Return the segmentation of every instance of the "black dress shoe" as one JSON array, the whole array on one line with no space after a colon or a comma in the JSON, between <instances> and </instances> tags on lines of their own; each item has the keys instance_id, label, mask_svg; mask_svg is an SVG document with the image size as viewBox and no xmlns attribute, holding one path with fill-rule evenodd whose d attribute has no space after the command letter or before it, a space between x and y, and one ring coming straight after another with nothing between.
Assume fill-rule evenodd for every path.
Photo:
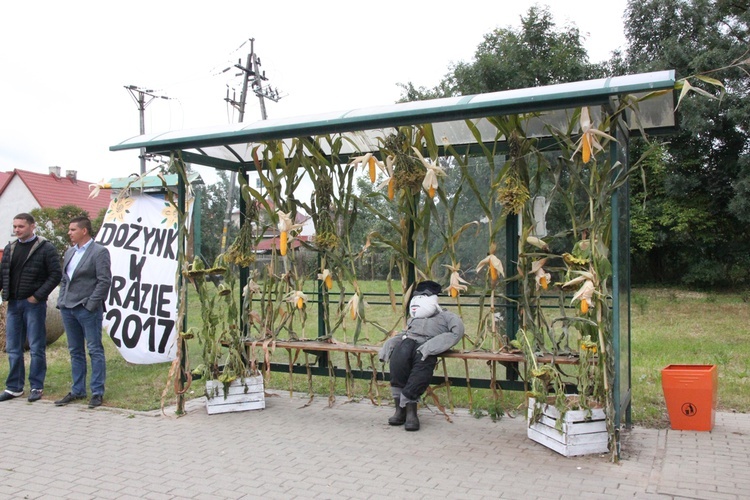
<instances>
[{"instance_id":1,"label":"black dress shoe","mask_svg":"<svg viewBox=\"0 0 750 500\"><path fill-rule=\"evenodd\" d=\"M84 399L86 395L75 395L71 393L69 393L61 399L54 402L55 406L64 406L76 400Z\"/></svg>"},{"instance_id":2,"label":"black dress shoe","mask_svg":"<svg viewBox=\"0 0 750 500\"><path fill-rule=\"evenodd\" d=\"M95 408L102 405L103 400L102 402L103 396L101 395L93 395L89 403L89 408Z\"/></svg>"}]
</instances>

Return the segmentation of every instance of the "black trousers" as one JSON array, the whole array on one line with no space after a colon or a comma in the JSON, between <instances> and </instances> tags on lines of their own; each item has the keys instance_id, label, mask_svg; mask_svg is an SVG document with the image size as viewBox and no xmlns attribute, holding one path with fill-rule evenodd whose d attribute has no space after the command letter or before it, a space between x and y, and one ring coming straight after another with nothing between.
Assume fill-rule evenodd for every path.
<instances>
[{"instance_id":1,"label":"black trousers","mask_svg":"<svg viewBox=\"0 0 750 500\"><path fill-rule=\"evenodd\" d=\"M422 354L417 351L418 344L413 339L405 339L395 348L390 358L390 385L401 389L403 395L412 400L418 400L426 390L428 386L437 362L437 356L431 355L422 361Z\"/></svg>"}]
</instances>

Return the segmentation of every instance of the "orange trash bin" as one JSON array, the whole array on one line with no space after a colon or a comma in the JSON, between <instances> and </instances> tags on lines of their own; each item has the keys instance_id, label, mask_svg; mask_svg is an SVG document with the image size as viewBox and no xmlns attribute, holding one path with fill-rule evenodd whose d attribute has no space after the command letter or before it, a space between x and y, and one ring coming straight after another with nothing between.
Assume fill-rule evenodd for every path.
<instances>
[{"instance_id":1,"label":"orange trash bin","mask_svg":"<svg viewBox=\"0 0 750 500\"><path fill-rule=\"evenodd\" d=\"M669 365L662 370L662 385L671 426L675 430L685 430L708 431L713 429L717 404L718 373L716 365Z\"/></svg>"}]
</instances>

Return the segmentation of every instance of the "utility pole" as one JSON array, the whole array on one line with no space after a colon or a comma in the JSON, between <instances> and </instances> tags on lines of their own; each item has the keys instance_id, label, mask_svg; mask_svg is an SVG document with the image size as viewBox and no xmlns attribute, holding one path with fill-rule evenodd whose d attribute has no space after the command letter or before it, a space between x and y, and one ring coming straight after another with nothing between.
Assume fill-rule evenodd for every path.
<instances>
[{"instance_id":1,"label":"utility pole","mask_svg":"<svg viewBox=\"0 0 750 500\"><path fill-rule=\"evenodd\" d=\"M239 102L229 98L229 92L227 89L227 96L224 100L235 106L239 111L238 122L243 123L249 80L253 78L252 88L260 103L261 117L264 120L268 119L265 106L265 98L270 99L277 103L280 97L277 89L272 89L270 87L263 87L263 82L267 80L264 72L260 73L260 60L254 52L254 38L250 38L251 50L247 57L246 65L242 67L241 60L234 66L241 71L240 75L243 75L243 84ZM226 209L221 241L221 253L224 253L227 247L227 237L228 227L231 221L231 216L233 205L234 187L237 181L237 172L233 171L230 176Z\"/></svg>"},{"instance_id":2,"label":"utility pole","mask_svg":"<svg viewBox=\"0 0 750 500\"><path fill-rule=\"evenodd\" d=\"M155 95L153 94L154 90L143 89L133 85L125 86L135 101L138 108L140 119L140 135L145 135L145 124L144 115L145 109L155 98L168 99L168 97ZM140 173L142 176L145 172L145 163L146 159L145 154L145 149L143 146L140 150ZM145 100L147 96L149 100Z\"/></svg>"}]
</instances>

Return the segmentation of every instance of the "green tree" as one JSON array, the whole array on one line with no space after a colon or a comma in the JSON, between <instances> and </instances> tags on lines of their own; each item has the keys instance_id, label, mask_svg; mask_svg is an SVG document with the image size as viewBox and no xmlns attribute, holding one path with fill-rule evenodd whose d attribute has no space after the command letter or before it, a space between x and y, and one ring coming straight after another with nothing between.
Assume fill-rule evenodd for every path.
<instances>
[{"instance_id":1,"label":"green tree","mask_svg":"<svg viewBox=\"0 0 750 500\"><path fill-rule=\"evenodd\" d=\"M374 185L364 176L360 176L356 180L358 199L354 206L356 213L356 220L349 235L351 243L353 249L364 248L367 243L369 235L374 232L391 239L396 237L395 231L383 220L373 213L373 209L382 214L392 221L398 221L399 217L394 205L388 201L382 190L377 192ZM370 279L384 279L390 270L392 252L387 249L371 248L367 251L362 253L362 257L358 262L358 275Z\"/></svg>"},{"instance_id":2,"label":"green tree","mask_svg":"<svg viewBox=\"0 0 750 500\"><path fill-rule=\"evenodd\" d=\"M45 238L52 242L57 250L61 257L70 245L69 239L67 235L70 221L73 217L82 216L90 217L87 211L75 205L64 205L57 208L47 207L34 209L29 213L36 219L36 234ZM107 209L102 209L96 218L92 220L92 226L95 236L101 226Z\"/></svg>"},{"instance_id":3,"label":"green tree","mask_svg":"<svg viewBox=\"0 0 750 500\"><path fill-rule=\"evenodd\" d=\"M226 172L217 170L217 180L214 184L196 186L196 192L200 192L201 202L201 226L199 230L201 235L201 244L200 253L211 265L220 252L223 227L226 214L226 200L228 196L230 178ZM230 223L227 233L227 246L231 244L236 236L238 228ZM235 185L234 194L234 202L233 206L237 206L239 188Z\"/></svg>"},{"instance_id":4,"label":"green tree","mask_svg":"<svg viewBox=\"0 0 750 500\"><path fill-rule=\"evenodd\" d=\"M679 132L669 142L660 161L647 167L648 186L645 211L635 207L634 232L646 245L635 246L635 277L649 277L654 280L700 286L724 286L749 278L747 250L750 238L746 223L750 220L747 197L750 192L750 166L746 157L750 146L750 99L748 94L750 78L746 70L750 37L750 16L747 3L722 0L649 0L629 2L626 14L626 35L629 42L625 65L629 73L674 68L679 78L703 73L723 81L727 91L720 101L698 96L684 98L678 109ZM690 83L718 95L716 87L694 79ZM645 196L634 185L636 198ZM745 59L744 68L735 64Z\"/></svg>"},{"instance_id":5,"label":"green tree","mask_svg":"<svg viewBox=\"0 0 750 500\"><path fill-rule=\"evenodd\" d=\"M622 55L618 54L611 64L603 65L590 63L580 31L575 25L567 25L561 28L555 22L548 7L533 6L520 18L520 26L499 28L485 35L483 42L477 47L472 62L460 62L452 66L440 83L432 88L416 87L410 82L402 85L401 101L408 101L460 95L466 95L562 83L604 76L607 70L611 71L623 67ZM474 265L486 255L487 247L475 243L487 240L487 226L480 219L475 233L457 242L457 252L461 259L461 268L469 279ZM461 198L454 216L454 222L457 227L476 220L481 211L478 200L467 189L457 195ZM487 161L483 158L473 158L468 167L470 174L480 189L488 189L498 179L491 179ZM445 181L449 192L457 192L460 181L460 171L448 163L445 168L448 175ZM554 218L565 211L562 207L552 205L548 213L548 220L554 227ZM551 186L534 186L537 194L543 194ZM501 165L505 160L501 154L494 160ZM499 248L504 247L505 241L495 241ZM439 206L437 216L441 217L443 208Z\"/></svg>"},{"instance_id":6,"label":"green tree","mask_svg":"<svg viewBox=\"0 0 750 500\"><path fill-rule=\"evenodd\" d=\"M459 95L467 95L513 89L547 85L581 80L603 76L604 66L589 63L580 30L574 25L567 25L561 29L556 24L548 7L532 6L521 19L520 27L498 28L487 34L476 50L473 61L456 63L441 82L432 89L416 88L411 82L401 85L403 90L401 100L408 101Z\"/></svg>"}]
</instances>

